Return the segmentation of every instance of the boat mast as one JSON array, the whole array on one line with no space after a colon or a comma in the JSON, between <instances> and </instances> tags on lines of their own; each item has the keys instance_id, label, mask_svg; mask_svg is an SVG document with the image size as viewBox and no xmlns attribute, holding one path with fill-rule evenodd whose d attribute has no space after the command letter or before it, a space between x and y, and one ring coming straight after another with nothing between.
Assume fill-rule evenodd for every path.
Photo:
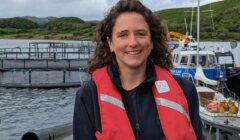
<instances>
[{"instance_id":1,"label":"boat mast","mask_svg":"<svg viewBox=\"0 0 240 140\"><path fill-rule=\"evenodd\" d=\"M200 32L200 0L198 0L197 13L197 67L199 64L199 46L200 42L199 44Z\"/></svg>"},{"instance_id":2,"label":"boat mast","mask_svg":"<svg viewBox=\"0 0 240 140\"><path fill-rule=\"evenodd\" d=\"M192 6L191 19L190 31L190 35L192 38L192 27L193 19L193 15L194 11Z\"/></svg>"}]
</instances>

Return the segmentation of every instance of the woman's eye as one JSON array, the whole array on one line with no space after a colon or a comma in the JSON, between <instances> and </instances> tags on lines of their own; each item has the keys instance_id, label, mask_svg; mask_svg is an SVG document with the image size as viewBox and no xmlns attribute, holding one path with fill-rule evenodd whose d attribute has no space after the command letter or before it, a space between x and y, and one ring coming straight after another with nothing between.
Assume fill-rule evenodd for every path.
<instances>
[{"instance_id":1,"label":"woman's eye","mask_svg":"<svg viewBox=\"0 0 240 140\"><path fill-rule=\"evenodd\" d=\"M140 32L136 34L138 35L136 36L143 36L141 37L146 36L146 33Z\"/></svg>"},{"instance_id":2,"label":"woman's eye","mask_svg":"<svg viewBox=\"0 0 240 140\"><path fill-rule=\"evenodd\" d=\"M119 34L118 37L126 37L128 35L126 34Z\"/></svg>"}]
</instances>

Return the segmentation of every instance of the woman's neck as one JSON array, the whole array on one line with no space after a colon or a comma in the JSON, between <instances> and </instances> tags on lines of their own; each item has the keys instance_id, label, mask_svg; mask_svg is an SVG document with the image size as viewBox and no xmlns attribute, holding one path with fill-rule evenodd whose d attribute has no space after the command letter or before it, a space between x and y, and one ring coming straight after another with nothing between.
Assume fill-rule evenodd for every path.
<instances>
[{"instance_id":1,"label":"woman's neck","mask_svg":"<svg viewBox=\"0 0 240 140\"><path fill-rule=\"evenodd\" d=\"M145 73L146 69L141 69L141 68L139 69L124 69L124 71L120 69L120 76L121 82L123 89L127 90L128 91L133 89L143 82L145 79L145 75L146 77Z\"/></svg>"}]
</instances>

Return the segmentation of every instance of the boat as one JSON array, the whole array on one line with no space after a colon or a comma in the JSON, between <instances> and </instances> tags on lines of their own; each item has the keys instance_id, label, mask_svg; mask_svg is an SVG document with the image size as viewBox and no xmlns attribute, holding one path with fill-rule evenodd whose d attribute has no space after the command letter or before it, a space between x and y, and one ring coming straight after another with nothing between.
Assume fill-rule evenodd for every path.
<instances>
[{"instance_id":1,"label":"boat","mask_svg":"<svg viewBox=\"0 0 240 140\"><path fill-rule=\"evenodd\" d=\"M196 43L188 43L192 46L177 48L172 52L173 56L173 62L174 68L170 70L172 74L175 75L186 78L192 81L196 80L195 79L195 74L197 70L197 62L202 66L203 72L207 79L212 80L221 80L222 84L226 84L225 88L235 93L235 94L239 99L240 97L240 85L239 87L240 79L240 67L236 67L233 54L230 51L226 52L216 52L209 50L200 49L198 52ZM199 59L197 60L197 55Z\"/></svg>"},{"instance_id":2,"label":"boat","mask_svg":"<svg viewBox=\"0 0 240 140\"><path fill-rule=\"evenodd\" d=\"M215 53L217 60L217 62L221 68L226 70L226 84L228 89L235 93L240 99L240 85L239 87L240 79L240 67L238 67L235 63L234 57L232 53L229 51L227 52L217 52Z\"/></svg>"},{"instance_id":3,"label":"boat","mask_svg":"<svg viewBox=\"0 0 240 140\"><path fill-rule=\"evenodd\" d=\"M168 44L172 50L173 60L173 66L174 66L171 72L173 75L177 75L181 77L184 77L193 81L195 78L194 76L196 72L196 67L199 63L203 67L203 71L207 78L213 80L215 80L221 78L226 78L225 73L225 69L221 69L217 63L217 59L214 51L209 50L205 50L205 48L204 47L200 47L199 42L199 32L198 35L197 41L193 38L190 30L190 36L186 30L186 35L176 32L172 31L168 33ZM192 13L193 15L193 10Z\"/></svg>"},{"instance_id":4,"label":"boat","mask_svg":"<svg viewBox=\"0 0 240 140\"><path fill-rule=\"evenodd\" d=\"M215 80L221 78L225 79L226 77L226 73L225 69L220 69L222 68L218 65L217 64L217 59L214 51L201 50L197 51L197 46L192 44L197 44L192 42L190 47L184 47L175 49L172 53L173 53L173 62L174 68L170 70L172 74L187 78L187 79L194 80L196 71L197 62L203 67L203 71L207 78L213 80ZM197 56L198 56L198 60L197 61Z\"/></svg>"},{"instance_id":5,"label":"boat","mask_svg":"<svg viewBox=\"0 0 240 140\"><path fill-rule=\"evenodd\" d=\"M199 65L196 72L195 77L197 81L196 88L199 98L199 110L201 119L203 123L204 129L206 131L208 131L206 135L206 139L215 139L219 140L220 138L231 139L235 140L236 139L240 139L240 110L239 112L240 105L240 101L238 97L234 96L234 93L229 93L229 91L223 90L220 83L217 81L208 79L204 74L201 65ZM208 87L208 85L215 86L215 89ZM228 96L225 95L227 94Z\"/></svg>"},{"instance_id":6,"label":"boat","mask_svg":"<svg viewBox=\"0 0 240 140\"><path fill-rule=\"evenodd\" d=\"M236 67L233 54L229 51L230 52L220 52L218 49L218 52L211 50L205 50L205 47L201 47L199 44L199 30L197 34L197 42L191 35L186 34L186 35L180 33L174 32L169 32L169 41L168 43L172 50L173 58L173 69L171 69L171 74L186 78L192 81L196 80L195 79L196 67L199 63L202 66L203 72L207 79L214 80L221 80L222 84L226 84L225 88L233 92L240 98L240 85L239 87L240 79L240 67ZM237 42L231 42L231 47L235 48L237 46ZM198 23L198 31L199 29L199 21Z\"/></svg>"},{"instance_id":7,"label":"boat","mask_svg":"<svg viewBox=\"0 0 240 140\"><path fill-rule=\"evenodd\" d=\"M233 140L240 139L240 113L239 109L240 105L240 101L238 97L231 91L225 86L226 76L227 70L219 65L217 63L217 56L215 52L211 51L207 51L200 47L199 42L199 17L200 10L199 6L200 4L200 0L198 0L197 33L197 42L190 42L188 46L183 47L173 51L173 60L174 68L171 70L172 74L181 76L186 78L190 80L195 84L196 88L199 98L199 112L204 128L203 127L205 139L217 139L215 140L223 139L231 139Z\"/></svg>"},{"instance_id":8,"label":"boat","mask_svg":"<svg viewBox=\"0 0 240 140\"><path fill-rule=\"evenodd\" d=\"M199 96L200 103L199 110L201 119L203 123L204 129L208 133L204 135L206 135L206 139L212 139L216 138L218 140L221 138L236 140L236 139L240 139L240 117L239 104L239 100L235 100L231 98L226 98L223 94L218 91L217 91L205 86L196 86L197 91Z\"/></svg>"},{"instance_id":9,"label":"boat","mask_svg":"<svg viewBox=\"0 0 240 140\"><path fill-rule=\"evenodd\" d=\"M170 50L173 50L179 47L183 47L189 43L190 43L190 39L188 35L184 35L184 34L177 32L171 31L168 33L167 42L168 46L172 49Z\"/></svg>"},{"instance_id":10,"label":"boat","mask_svg":"<svg viewBox=\"0 0 240 140\"><path fill-rule=\"evenodd\" d=\"M186 31L186 35L180 33L174 32L169 32L168 36L169 40L169 42L174 41L179 41L179 45L180 44L178 48L175 47L172 51L173 55L173 64L174 68L171 71L172 74L187 78L187 79L194 80L195 78L194 76L196 72L196 67L199 63L203 67L203 71L207 78L213 80L215 80L219 78L225 78L225 74L224 69L220 69L216 63L216 57L214 52L209 50L204 50L205 48L200 46L199 42L200 36L200 0L196 0L198 5L197 6L197 40L194 39L192 35L193 16L194 12L193 8L192 7L192 11L184 11L187 12L191 12L191 21L190 32L188 32L186 17L184 20L185 22ZM211 10L206 10L211 12L213 11Z\"/></svg>"}]
</instances>

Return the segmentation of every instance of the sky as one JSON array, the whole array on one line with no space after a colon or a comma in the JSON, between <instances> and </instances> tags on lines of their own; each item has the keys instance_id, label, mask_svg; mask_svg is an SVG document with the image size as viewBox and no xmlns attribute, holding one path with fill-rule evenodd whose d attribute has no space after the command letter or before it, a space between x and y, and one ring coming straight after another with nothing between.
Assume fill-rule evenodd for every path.
<instances>
[{"instance_id":1,"label":"sky","mask_svg":"<svg viewBox=\"0 0 240 140\"><path fill-rule=\"evenodd\" d=\"M66 17L70 16L74 17L78 17L84 20L101 20L104 16L110 9L118 0L0 0L0 18L8 18L22 16L27 16L46 17L50 16L57 17ZM156 11L166 9L197 6L197 0L139 0L145 5L153 11ZM220 1L218 0L200 0L200 5L202 5L213 2Z\"/></svg>"}]
</instances>

